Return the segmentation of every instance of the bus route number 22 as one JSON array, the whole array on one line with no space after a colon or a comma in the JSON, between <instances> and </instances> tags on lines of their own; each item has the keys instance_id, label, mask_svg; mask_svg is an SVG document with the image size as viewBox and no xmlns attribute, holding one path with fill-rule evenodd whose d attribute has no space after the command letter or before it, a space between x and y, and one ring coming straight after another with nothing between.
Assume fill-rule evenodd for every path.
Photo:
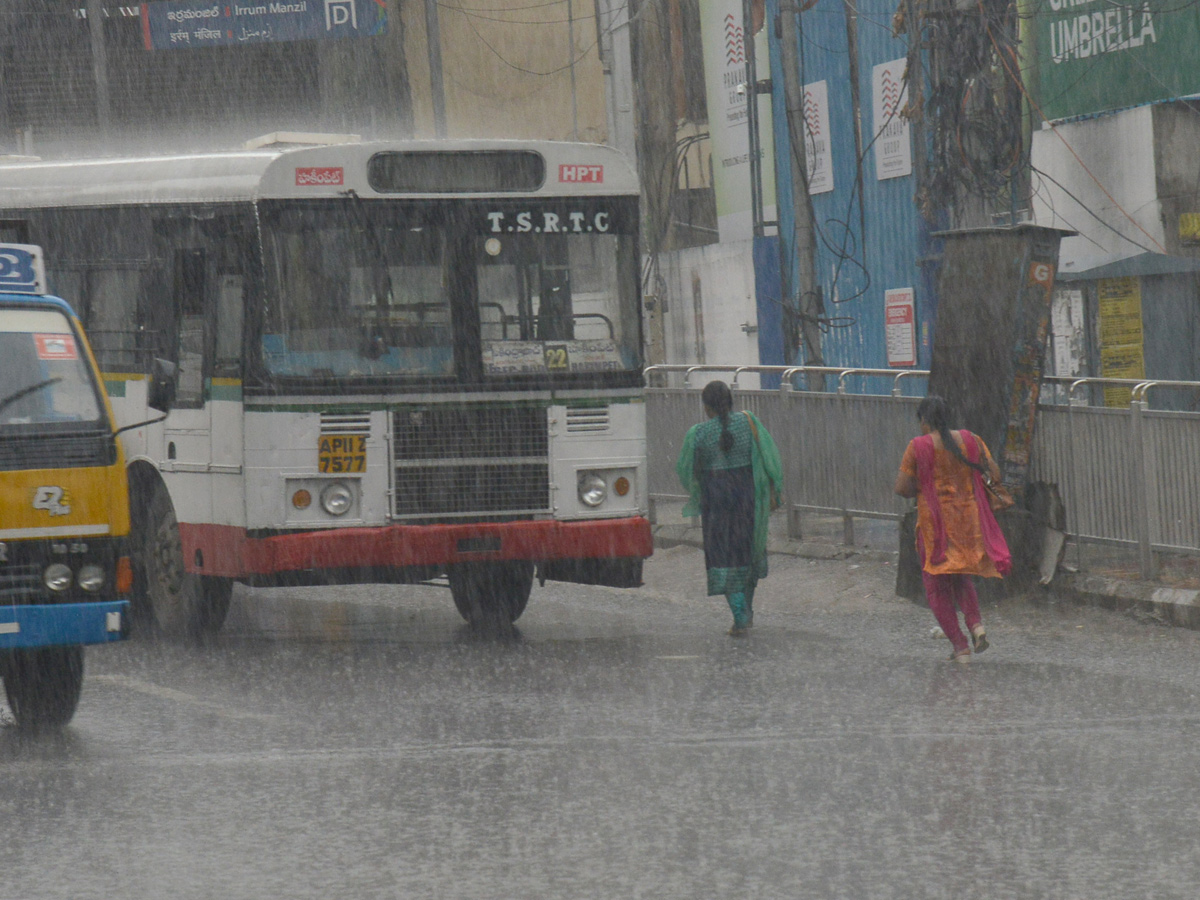
<instances>
[{"instance_id":1,"label":"bus route number 22","mask_svg":"<svg viewBox=\"0 0 1200 900\"><path fill-rule=\"evenodd\" d=\"M319 472L327 474L363 473L366 468L366 435L347 435L331 436L327 435L320 438L319 447Z\"/></svg>"},{"instance_id":2,"label":"bus route number 22","mask_svg":"<svg viewBox=\"0 0 1200 900\"><path fill-rule=\"evenodd\" d=\"M565 344L545 344L544 349L544 360L546 369L550 372L565 372L570 370L570 363L568 349Z\"/></svg>"}]
</instances>

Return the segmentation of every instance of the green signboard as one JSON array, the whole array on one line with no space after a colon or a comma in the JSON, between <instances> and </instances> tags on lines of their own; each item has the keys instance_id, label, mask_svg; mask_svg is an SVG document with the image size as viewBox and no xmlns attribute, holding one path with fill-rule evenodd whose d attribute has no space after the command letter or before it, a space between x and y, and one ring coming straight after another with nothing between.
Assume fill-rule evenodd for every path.
<instances>
[{"instance_id":1,"label":"green signboard","mask_svg":"<svg viewBox=\"0 0 1200 900\"><path fill-rule=\"evenodd\" d=\"M1116 109L1200 93L1200 9L1195 4L1166 0L1025 0L1023 34L1025 44L1033 48L1036 71L1030 80L1037 105L1046 119L1056 119Z\"/></svg>"}]
</instances>

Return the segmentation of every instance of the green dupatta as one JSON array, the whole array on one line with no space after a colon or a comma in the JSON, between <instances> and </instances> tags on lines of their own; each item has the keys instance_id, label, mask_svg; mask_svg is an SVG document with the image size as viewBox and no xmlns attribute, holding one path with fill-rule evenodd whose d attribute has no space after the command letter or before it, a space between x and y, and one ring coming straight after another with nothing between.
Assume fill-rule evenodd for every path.
<instances>
[{"instance_id":1,"label":"green dupatta","mask_svg":"<svg viewBox=\"0 0 1200 900\"><path fill-rule=\"evenodd\" d=\"M751 448L752 470L755 493L755 517L753 537L753 556L756 562L765 558L768 526L772 495L782 490L782 460L771 434L750 411L731 413L731 415L745 415L750 420L753 439ZM682 514L686 517L700 516L701 487L695 468L695 434L700 425L695 425L686 433L676 468L678 476L689 497Z\"/></svg>"}]
</instances>

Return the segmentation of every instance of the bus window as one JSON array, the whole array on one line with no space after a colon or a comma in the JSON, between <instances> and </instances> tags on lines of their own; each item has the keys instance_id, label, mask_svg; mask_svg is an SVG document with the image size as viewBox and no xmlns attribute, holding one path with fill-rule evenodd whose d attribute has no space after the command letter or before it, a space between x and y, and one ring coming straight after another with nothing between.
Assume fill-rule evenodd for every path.
<instances>
[{"instance_id":1,"label":"bus window","mask_svg":"<svg viewBox=\"0 0 1200 900\"><path fill-rule=\"evenodd\" d=\"M141 272L131 269L102 269L89 273L85 323L102 371L137 371L137 335L134 323L138 321L138 300L141 287Z\"/></svg>"},{"instance_id":2,"label":"bus window","mask_svg":"<svg viewBox=\"0 0 1200 900\"><path fill-rule=\"evenodd\" d=\"M178 373L176 403L181 407L202 405L204 399L205 323L204 319L205 253L201 250L178 250L175 255L175 298L177 313L177 356Z\"/></svg>"},{"instance_id":3,"label":"bus window","mask_svg":"<svg viewBox=\"0 0 1200 900\"><path fill-rule=\"evenodd\" d=\"M48 267L47 272L48 287L50 292L69 302L80 317L86 321L85 288L85 269L69 269ZM89 337L94 352L99 352L95 339Z\"/></svg>"},{"instance_id":4,"label":"bus window","mask_svg":"<svg viewBox=\"0 0 1200 900\"><path fill-rule=\"evenodd\" d=\"M28 221L21 219L0 219L0 243L30 244Z\"/></svg>"},{"instance_id":5,"label":"bus window","mask_svg":"<svg viewBox=\"0 0 1200 900\"><path fill-rule=\"evenodd\" d=\"M214 374L229 377L240 376L241 368L243 322L244 280L242 275L226 273L219 276L217 298L217 319L215 325L215 349Z\"/></svg>"}]
</instances>

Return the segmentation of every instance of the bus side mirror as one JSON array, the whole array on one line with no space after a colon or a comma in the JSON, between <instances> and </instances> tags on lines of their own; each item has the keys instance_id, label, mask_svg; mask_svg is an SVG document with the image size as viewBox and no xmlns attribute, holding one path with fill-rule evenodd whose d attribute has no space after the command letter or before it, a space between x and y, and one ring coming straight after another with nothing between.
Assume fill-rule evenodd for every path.
<instances>
[{"instance_id":1,"label":"bus side mirror","mask_svg":"<svg viewBox=\"0 0 1200 900\"><path fill-rule=\"evenodd\" d=\"M174 402L176 391L176 365L162 358L153 358L147 402L149 407L164 413L168 413Z\"/></svg>"}]
</instances>

